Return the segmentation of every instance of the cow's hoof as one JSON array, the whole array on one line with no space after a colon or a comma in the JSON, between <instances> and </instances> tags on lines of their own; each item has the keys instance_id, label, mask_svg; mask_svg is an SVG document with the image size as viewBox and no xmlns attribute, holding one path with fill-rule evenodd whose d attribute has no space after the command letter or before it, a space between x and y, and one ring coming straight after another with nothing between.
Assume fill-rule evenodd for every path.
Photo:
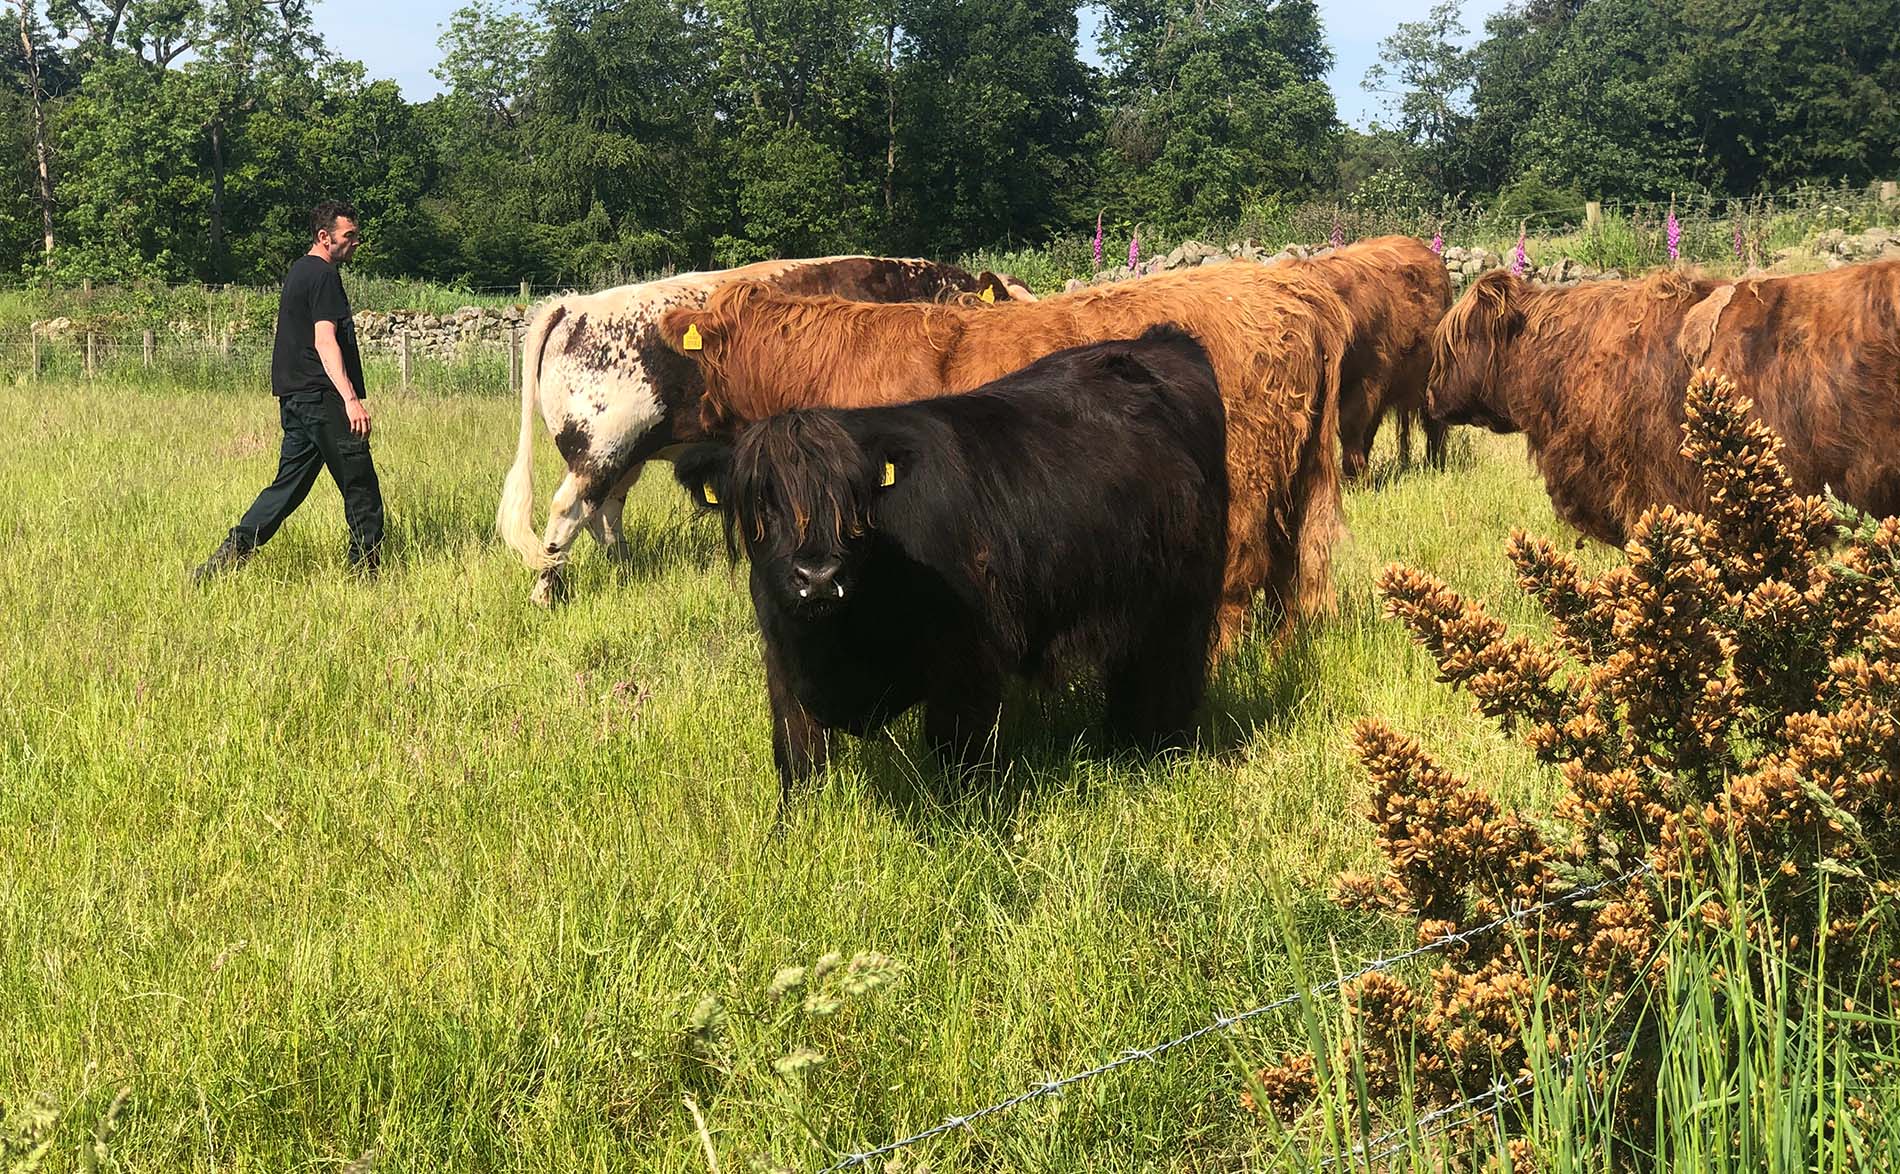
<instances>
[{"instance_id":1,"label":"cow's hoof","mask_svg":"<svg viewBox=\"0 0 1900 1174\"><path fill-rule=\"evenodd\" d=\"M564 577L556 572L546 572L538 577L530 595L530 603L542 608L550 609L566 601L568 593Z\"/></svg>"}]
</instances>

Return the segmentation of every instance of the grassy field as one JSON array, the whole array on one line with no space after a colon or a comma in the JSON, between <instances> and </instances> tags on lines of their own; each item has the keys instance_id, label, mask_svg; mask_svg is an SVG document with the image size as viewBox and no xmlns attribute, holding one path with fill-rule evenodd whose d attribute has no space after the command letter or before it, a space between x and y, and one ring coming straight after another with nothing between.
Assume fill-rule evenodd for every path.
<instances>
[{"instance_id":1,"label":"grassy field","mask_svg":"<svg viewBox=\"0 0 1900 1174\"><path fill-rule=\"evenodd\" d=\"M1516 440L1465 437L1451 472L1411 472L1351 493L1337 618L1300 633L1280 655L1256 640L1217 679L1199 753L1146 763L1108 756L1092 736L1090 697L1013 697L1002 738L1014 764L999 784L961 793L923 757L912 723L861 749L773 835L774 788L760 666L742 581L660 466L636 490L628 517L638 556L625 568L583 550L572 604L552 615L527 606L529 576L487 533L518 410L504 398L376 399L376 445L392 522L387 574L368 585L344 573L341 508L328 482L248 569L203 591L184 581L275 466L276 414L262 390L0 386L9 453L0 466L0 592L0 1159L37 1106L59 1112L47 1168L79 1168L95 1134L122 1170L701 1170L808 1169L1288 990L1295 950L1321 975L1400 943L1391 928L1346 917L1325 896L1338 870L1374 863L1363 780L1347 749L1351 722L1378 713L1517 803L1547 804L1555 779L1487 729L1377 607L1371 580L1390 559L1430 569L1535 630L1499 548L1512 525L1562 534ZM1242 1075L1303 1036L1292 1013L1120 1072L912 1150L901 1170L1229 1170L1272 1164L1276 1136L1238 1104ZM832 952L873 957L773 999L774 975ZM543 443L538 486L551 489L556 458Z\"/></svg>"}]
</instances>

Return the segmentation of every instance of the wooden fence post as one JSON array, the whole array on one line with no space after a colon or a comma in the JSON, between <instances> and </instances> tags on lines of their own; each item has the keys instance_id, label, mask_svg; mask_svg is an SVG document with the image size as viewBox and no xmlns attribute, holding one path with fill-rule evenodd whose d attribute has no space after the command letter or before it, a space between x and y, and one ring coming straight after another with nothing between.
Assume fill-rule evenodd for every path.
<instances>
[{"instance_id":1,"label":"wooden fence post","mask_svg":"<svg viewBox=\"0 0 1900 1174\"><path fill-rule=\"evenodd\" d=\"M1900 182L1894 181L1882 181L1879 186L1879 197L1882 204L1889 204L1900 198Z\"/></svg>"},{"instance_id":2,"label":"wooden fence post","mask_svg":"<svg viewBox=\"0 0 1900 1174\"><path fill-rule=\"evenodd\" d=\"M399 359L400 367L401 391L403 395L407 396L410 390L411 372L411 343L410 334L405 330L399 335L400 349Z\"/></svg>"},{"instance_id":3,"label":"wooden fence post","mask_svg":"<svg viewBox=\"0 0 1900 1174\"><path fill-rule=\"evenodd\" d=\"M531 298L531 286L528 279L522 279L520 283L520 293L521 299L525 302Z\"/></svg>"},{"instance_id":4,"label":"wooden fence post","mask_svg":"<svg viewBox=\"0 0 1900 1174\"><path fill-rule=\"evenodd\" d=\"M96 336L92 331L88 331L86 337L86 374L89 381L95 377L96 371L95 340Z\"/></svg>"},{"instance_id":5,"label":"wooden fence post","mask_svg":"<svg viewBox=\"0 0 1900 1174\"><path fill-rule=\"evenodd\" d=\"M143 331L142 338L143 366L148 370L152 368L154 361L155 338L153 330L148 328Z\"/></svg>"},{"instance_id":6,"label":"wooden fence post","mask_svg":"<svg viewBox=\"0 0 1900 1174\"><path fill-rule=\"evenodd\" d=\"M83 277L81 283L81 293L88 296L92 293L92 282L90 277Z\"/></svg>"},{"instance_id":7,"label":"wooden fence post","mask_svg":"<svg viewBox=\"0 0 1900 1174\"><path fill-rule=\"evenodd\" d=\"M1593 200L1585 202L1586 228L1593 233L1601 229L1602 206L1600 201Z\"/></svg>"},{"instance_id":8,"label":"wooden fence post","mask_svg":"<svg viewBox=\"0 0 1900 1174\"><path fill-rule=\"evenodd\" d=\"M511 394L518 392L520 388L518 380L519 372L518 364L520 339L518 324L511 322L508 327L507 368L507 381L508 389Z\"/></svg>"},{"instance_id":9,"label":"wooden fence post","mask_svg":"<svg viewBox=\"0 0 1900 1174\"><path fill-rule=\"evenodd\" d=\"M40 333L36 330L30 330L31 349L31 372L33 381L37 382L40 378L41 372Z\"/></svg>"}]
</instances>

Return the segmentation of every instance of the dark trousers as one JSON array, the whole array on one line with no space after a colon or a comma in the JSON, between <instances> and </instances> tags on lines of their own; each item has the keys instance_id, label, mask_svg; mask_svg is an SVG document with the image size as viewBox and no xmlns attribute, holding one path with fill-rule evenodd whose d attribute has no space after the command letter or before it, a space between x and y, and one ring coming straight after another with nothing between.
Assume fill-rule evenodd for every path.
<instances>
[{"instance_id":1,"label":"dark trousers","mask_svg":"<svg viewBox=\"0 0 1900 1174\"><path fill-rule=\"evenodd\" d=\"M249 549L266 543L308 494L322 470L327 467L342 494L346 521L350 532L349 559L359 564L378 552L383 536L384 514L378 478L371 458L369 438L351 433L341 397L332 393L313 399L279 399L283 436L277 477L260 494L231 533L232 540Z\"/></svg>"}]
</instances>

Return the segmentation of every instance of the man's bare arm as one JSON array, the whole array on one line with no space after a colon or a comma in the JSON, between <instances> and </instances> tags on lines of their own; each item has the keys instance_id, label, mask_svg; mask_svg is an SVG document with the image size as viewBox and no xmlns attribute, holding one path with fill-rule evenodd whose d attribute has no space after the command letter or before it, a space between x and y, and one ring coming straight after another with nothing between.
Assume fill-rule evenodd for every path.
<instances>
[{"instance_id":1,"label":"man's bare arm","mask_svg":"<svg viewBox=\"0 0 1900 1174\"><path fill-rule=\"evenodd\" d=\"M370 431L370 419L368 411L349 379L336 336L336 322L321 319L314 324L314 344L326 375L338 391L343 401L352 433L367 436Z\"/></svg>"}]
</instances>

